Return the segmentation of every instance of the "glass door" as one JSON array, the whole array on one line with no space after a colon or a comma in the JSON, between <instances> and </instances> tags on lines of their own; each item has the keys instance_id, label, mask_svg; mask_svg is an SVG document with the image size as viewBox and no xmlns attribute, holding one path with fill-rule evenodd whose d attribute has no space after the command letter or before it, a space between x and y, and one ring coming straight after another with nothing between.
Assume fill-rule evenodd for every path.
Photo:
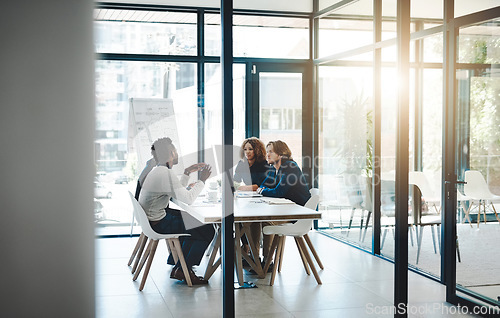
<instances>
[{"instance_id":1,"label":"glass door","mask_svg":"<svg viewBox=\"0 0 500 318\"><path fill-rule=\"evenodd\" d=\"M460 256L456 263L456 277L457 289L486 298L498 305L500 294L500 274L498 270L498 261L500 253L491 245L500 240L499 224L500 200L500 73L500 59L498 48L500 41L499 30L499 19L459 28L459 49L458 62L461 63L457 71L457 139L457 175L467 184L459 185L457 192L457 233Z\"/></svg>"},{"instance_id":2,"label":"glass door","mask_svg":"<svg viewBox=\"0 0 500 318\"><path fill-rule=\"evenodd\" d=\"M294 159L302 168L303 146L303 128L304 96L303 92L304 80L304 72L300 67L279 65L254 64L252 67L252 77L253 99L252 116L254 120L254 124L251 130L252 135L257 136L266 144L270 141L279 140L285 141L291 150Z\"/></svg>"},{"instance_id":3,"label":"glass door","mask_svg":"<svg viewBox=\"0 0 500 318\"><path fill-rule=\"evenodd\" d=\"M447 94L454 97L454 106L452 111L447 112L448 131L452 132L444 139L445 143L454 145L455 153L446 159L444 170L449 173L444 179L445 194L444 198L445 226L444 270L442 271L447 287L447 301L468 305L473 308L475 314L492 314L497 317L500 293L500 277L497 264L500 254L493 244L500 239L499 225L500 221L500 142L500 80L498 46L500 39L498 31L499 17L487 21L469 22L456 29L457 50L456 70L446 69L450 73L455 73L454 89L450 89ZM493 312L486 307L476 307L478 303L493 305Z\"/></svg>"}]
</instances>

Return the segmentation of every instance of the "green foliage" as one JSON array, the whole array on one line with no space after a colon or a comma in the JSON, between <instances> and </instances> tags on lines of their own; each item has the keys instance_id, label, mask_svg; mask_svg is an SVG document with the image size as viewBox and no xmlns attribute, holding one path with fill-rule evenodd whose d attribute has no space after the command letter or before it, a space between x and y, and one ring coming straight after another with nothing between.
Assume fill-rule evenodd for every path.
<instances>
[{"instance_id":1,"label":"green foliage","mask_svg":"<svg viewBox=\"0 0 500 318\"><path fill-rule=\"evenodd\" d=\"M345 173L357 174L361 171L365 172L366 176L370 176L373 164L373 155L372 129L373 125L372 112L369 108L369 100L362 92L356 96L344 97L341 101L341 106L339 110L339 118L341 118L345 129L341 130L343 134L343 141L342 146L335 155L341 157L345 164Z\"/></svg>"}]
</instances>

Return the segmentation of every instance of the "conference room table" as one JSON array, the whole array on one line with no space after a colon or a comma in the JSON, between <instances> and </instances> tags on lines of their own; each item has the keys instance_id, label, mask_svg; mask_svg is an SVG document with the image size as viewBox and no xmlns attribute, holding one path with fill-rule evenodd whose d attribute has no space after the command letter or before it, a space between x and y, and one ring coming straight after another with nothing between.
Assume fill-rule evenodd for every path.
<instances>
[{"instance_id":1,"label":"conference room table","mask_svg":"<svg viewBox=\"0 0 500 318\"><path fill-rule=\"evenodd\" d=\"M259 246L254 246L249 225L253 222L282 221L291 221L304 219L308 219L312 220L321 218L321 213L296 204L291 201L285 199L261 197L257 197L252 193L237 191L234 196L234 218L235 261L239 286L244 286L242 261L244 258L256 273L259 278L264 278L265 274L261 265L259 257ZM207 281L212 275L221 263L220 255L216 261L221 243L221 233L219 224L221 223L222 215L222 204L220 200L216 202L210 202L205 196L200 196L193 204L189 205L172 198L172 202L204 224L214 224L217 229L214 241L214 245L209 257L209 261L205 273L204 277ZM241 252L240 240L243 235L246 235L250 248L250 255Z\"/></svg>"}]
</instances>

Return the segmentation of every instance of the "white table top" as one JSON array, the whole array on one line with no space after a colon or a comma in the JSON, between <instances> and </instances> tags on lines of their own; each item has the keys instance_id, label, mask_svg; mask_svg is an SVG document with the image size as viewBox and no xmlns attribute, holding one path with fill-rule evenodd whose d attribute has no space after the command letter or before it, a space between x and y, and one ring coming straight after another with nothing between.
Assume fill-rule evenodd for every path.
<instances>
[{"instance_id":1,"label":"white table top","mask_svg":"<svg viewBox=\"0 0 500 318\"><path fill-rule=\"evenodd\" d=\"M235 198L234 205L234 222L279 221L307 219L321 219L321 213L296 204L269 204L262 199L266 198ZM222 206L221 202L213 203L207 202L205 197L199 197L192 205L188 205L175 199L171 200L182 209L186 211L203 223L216 223L221 222L222 210Z\"/></svg>"}]
</instances>

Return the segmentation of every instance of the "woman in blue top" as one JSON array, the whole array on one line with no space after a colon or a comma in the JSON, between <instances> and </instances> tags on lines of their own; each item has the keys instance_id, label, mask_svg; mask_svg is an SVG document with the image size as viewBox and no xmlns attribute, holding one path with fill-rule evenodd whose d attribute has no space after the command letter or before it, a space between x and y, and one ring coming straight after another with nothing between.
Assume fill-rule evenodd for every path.
<instances>
[{"instance_id":1,"label":"woman in blue top","mask_svg":"<svg viewBox=\"0 0 500 318\"><path fill-rule=\"evenodd\" d=\"M293 159L291 151L285 142L278 140L269 142L266 147L266 157L269 164L273 166L269 172L266 178L256 191L264 196L286 198L302 206L304 206L311 196L307 182L301 170ZM266 258L270 251L273 235L263 235L263 245L264 263L266 262ZM263 222L261 226L272 225L277 225L287 222Z\"/></svg>"},{"instance_id":2,"label":"woman in blue top","mask_svg":"<svg viewBox=\"0 0 500 318\"><path fill-rule=\"evenodd\" d=\"M263 196L285 198L290 200L302 206L304 206L311 196L307 182L301 170L293 159L290 149L285 142L279 140L269 142L266 147L268 163L274 167L268 174L266 178L257 190L257 192L262 194Z\"/></svg>"}]
</instances>

